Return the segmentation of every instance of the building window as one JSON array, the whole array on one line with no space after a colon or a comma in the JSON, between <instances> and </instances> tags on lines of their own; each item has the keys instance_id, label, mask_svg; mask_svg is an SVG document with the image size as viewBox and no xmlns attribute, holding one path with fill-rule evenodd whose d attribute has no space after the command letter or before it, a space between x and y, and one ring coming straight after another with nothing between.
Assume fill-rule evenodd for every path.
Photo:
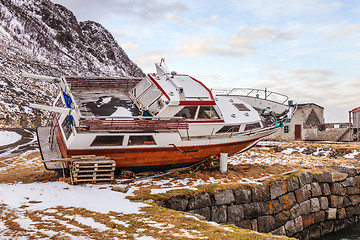
<instances>
[{"instance_id":1,"label":"building window","mask_svg":"<svg viewBox=\"0 0 360 240\"><path fill-rule=\"evenodd\" d=\"M289 133L289 127L287 124L285 127L284 125L283 132L285 133Z\"/></svg>"}]
</instances>

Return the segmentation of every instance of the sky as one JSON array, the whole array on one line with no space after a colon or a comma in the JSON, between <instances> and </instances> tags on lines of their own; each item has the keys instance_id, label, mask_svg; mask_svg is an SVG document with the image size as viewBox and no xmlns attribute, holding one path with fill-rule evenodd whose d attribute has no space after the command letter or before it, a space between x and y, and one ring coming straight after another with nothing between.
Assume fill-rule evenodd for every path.
<instances>
[{"instance_id":1,"label":"sky","mask_svg":"<svg viewBox=\"0 0 360 240\"><path fill-rule=\"evenodd\" d=\"M201 81L210 88L256 88L285 94L296 103L315 103L325 108L325 122L348 122L348 111L360 106L360 1L356 0L329 1L323 0L221 0L190 0L184 1L174 0L51 0L70 9L79 21L92 20L100 23L111 32L119 44L136 64L146 73L155 72L154 63L165 57L169 71L190 75Z\"/></svg>"}]
</instances>

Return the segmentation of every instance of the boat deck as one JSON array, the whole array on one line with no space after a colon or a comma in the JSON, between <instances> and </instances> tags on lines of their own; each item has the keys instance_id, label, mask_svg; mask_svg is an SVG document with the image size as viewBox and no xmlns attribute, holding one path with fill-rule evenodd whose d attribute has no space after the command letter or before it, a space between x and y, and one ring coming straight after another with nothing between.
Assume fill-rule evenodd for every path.
<instances>
[{"instance_id":1,"label":"boat deck","mask_svg":"<svg viewBox=\"0 0 360 240\"><path fill-rule=\"evenodd\" d=\"M90 89L73 89L72 92L76 103L79 107L82 117L131 117L140 116L137 107L135 106L127 95L125 90L96 88L92 88Z\"/></svg>"}]
</instances>

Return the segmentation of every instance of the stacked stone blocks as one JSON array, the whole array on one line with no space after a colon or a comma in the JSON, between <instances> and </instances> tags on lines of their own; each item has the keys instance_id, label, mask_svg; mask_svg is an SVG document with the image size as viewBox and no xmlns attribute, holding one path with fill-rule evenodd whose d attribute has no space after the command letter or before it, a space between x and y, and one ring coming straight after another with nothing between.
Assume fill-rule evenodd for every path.
<instances>
[{"instance_id":1,"label":"stacked stone blocks","mask_svg":"<svg viewBox=\"0 0 360 240\"><path fill-rule=\"evenodd\" d=\"M261 232L267 232L278 235L284 235L301 239L312 239L339 230L360 219L360 175L355 170L349 169L342 172L327 172L316 174L309 172L303 172L283 180L274 182L266 186L261 186L251 189L222 190L215 193L202 192L194 196L175 196L166 201L166 205L173 209L201 215L208 220L223 224L233 224L239 227Z\"/></svg>"}]
</instances>

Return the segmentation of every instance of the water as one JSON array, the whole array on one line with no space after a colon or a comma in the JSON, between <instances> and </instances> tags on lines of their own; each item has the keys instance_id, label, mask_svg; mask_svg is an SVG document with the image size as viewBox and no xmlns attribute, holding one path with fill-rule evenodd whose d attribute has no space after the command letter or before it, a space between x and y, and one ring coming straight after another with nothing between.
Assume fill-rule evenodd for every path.
<instances>
[{"instance_id":1,"label":"water","mask_svg":"<svg viewBox=\"0 0 360 240\"><path fill-rule=\"evenodd\" d=\"M360 222L357 223L335 233L329 234L322 237L318 240L360 240Z\"/></svg>"}]
</instances>

